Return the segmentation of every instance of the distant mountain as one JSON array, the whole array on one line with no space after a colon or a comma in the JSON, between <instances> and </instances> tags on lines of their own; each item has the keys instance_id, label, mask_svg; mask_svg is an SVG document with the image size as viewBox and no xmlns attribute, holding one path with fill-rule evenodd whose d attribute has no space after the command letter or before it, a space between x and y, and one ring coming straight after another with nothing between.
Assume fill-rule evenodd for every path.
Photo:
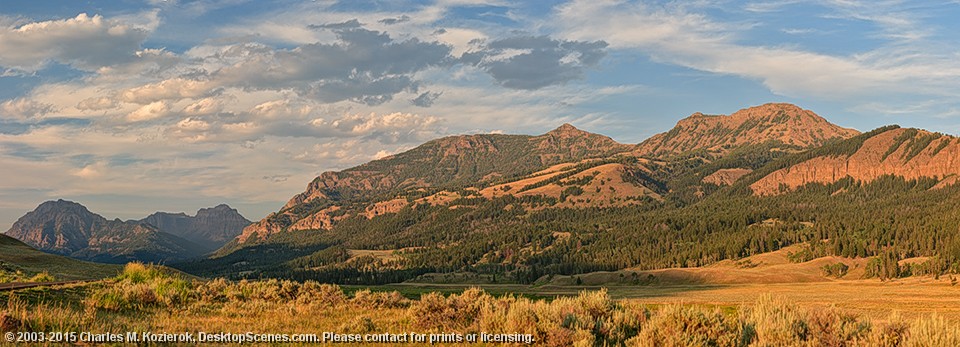
<instances>
[{"instance_id":1,"label":"distant mountain","mask_svg":"<svg viewBox=\"0 0 960 347\"><path fill-rule=\"evenodd\" d=\"M5 234L43 251L91 261L110 263L122 263L135 260L149 262L166 262L184 259L204 254L205 248L187 240L168 233L162 232L153 226L137 222L125 222L118 220L108 220L101 216L91 212L81 204L62 200L43 202L34 210L21 217Z\"/></svg>"},{"instance_id":2,"label":"distant mountain","mask_svg":"<svg viewBox=\"0 0 960 347\"><path fill-rule=\"evenodd\" d=\"M240 235L241 231L252 222L243 217L238 211L225 204L221 204L212 208L202 208L193 216L182 213L157 212L139 221L156 227L161 231L184 238L211 250L215 250Z\"/></svg>"},{"instance_id":3,"label":"distant mountain","mask_svg":"<svg viewBox=\"0 0 960 347\"><path fill-rule=\"evenodd\" d=\"M844 139L857 135L858 131L837 126L814 113L791 104L779 103L771 103L740 110L728 116L697 113L679 121L675 127L668 132L657 134L637 145L637 154L659 157L698 150L715 153L722 153L738 147L770 141L776 141L786 145L807 148L820 146L832 140Z\"/></svg>"}]
</instances>

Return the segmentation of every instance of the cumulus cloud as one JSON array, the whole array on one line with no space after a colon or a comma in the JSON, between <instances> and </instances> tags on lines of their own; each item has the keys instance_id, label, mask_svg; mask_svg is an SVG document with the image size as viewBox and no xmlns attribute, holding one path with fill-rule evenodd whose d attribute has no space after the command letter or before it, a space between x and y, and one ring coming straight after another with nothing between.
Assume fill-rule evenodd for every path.
<instances>
[{"instance_id":1,"label":"cumulus cloud","mask_svg":"<svg viewBox=\"0 0 960 347\"><path fill-rule=\"evenodd\" d=\"M23 98L18 98L0 103L0 118L15 119L27 119L42 116L54 111L53 105L39 102Z\"/></svg>"},{"instance_id":2,"label":"cumulus cloud","mask_svg":"<svg viewBox=\"0 0 960 347\"><path fill-rule=\"evenodd\" d=\"M223 110L224 106L224 102L221 98L207 97L209 98L204 98L184 107L181 112L187 115L205 115L217 113Z\"/></svg>"},{"instance_id":3,"label":"cumulus cloud","mask_svg":"<svg viewBox=\"0 0 960 347\"><path fill-rule=\"evenodd\" d=\"M442 92L432 92L428 91L419 95L415 98L411 100L411 104L421 107L428 107L432 106L435 101L442 95Z\"/></svg>"},{"instance_id":4,"label":"cumulus cloud","mask_svg":"<svg viewBox=\"0 0 960 347\"><path fill-rule=\"evenodd\" d=\"M436 42L427 42L414 38L402 41L393 40L387 33L358 28L333 29L338 42L307 44L288 50L273 50L249 52L243 61L223 68L211 74L211 81L218 84L255 90L291 88L301 94L328 103L348 100L370 105L376 105L389 100L398 93L418 89L418 83L412 75L430 67L451 64L449 46Z\"/></svg>"},{"instance_id":5,"label":"cumulus cloud","mask_svg":"<svg viewBox=\"0 0 960 347\"><path fill-rule=\"evenodd\" d=\"M76 108L80 110L85 110L96 111L115 108L119 105L116 100L112 98L106 97L92 97L83 100L77 104Z\"/></svg>"},{"instance_id":6,"label":"cumulus cloud","mask_svg":"<svg viewBox=\"0 0 960 347\"><path fill-rule=\"evenodd\" d=\"M131 60L149 34L149 28L106 19L99 15L90 16L82 12L74 18L27 23L19 26L9 25L0 26L0 62L0 66L26 71L36 71L50 62L69 64L77 68L91 70L124 62Z\"/></svg>"},{"instance_id":7,"label":"cumulus cloud","mask_svg":"<svg viewBox=\"0 0 960 347\"><path fill-rule=\"evenodd\" d=\"M558 40L543 36L520 36L494 40L486 44L481 50L464 54L461 60L475 65L489 73L497 83L507 88L531 90L553 85L563 84L583 77L585 69L596 65L605 54L607 43L601 40L593 41L576 41Z\"/></svg>"},{"instance_id":8,"label":"cumulus cloud","mask_svg":"<svg viewBox=\"0 0 960 347\"><path fill-rule=\"evenodd\" d=\"M170 104L167 102L161 101L157 101L143 106L130 113L126 117L127 122L141 122L148 121L164 117L170 114Z\"/></svg>"},{"instance_id":9,"label":"cumulus cloud","mask_svg":"<svg viewBox=\"0 0 960 347\"><path fill-rule=\"evenodd\" d=\"M121 94L121 99L126 102L141 104L148 104L163 100L191 98L195 98L207 95L211 93L212 89L207 82L182 78L173 78L156 83L133 88L126 91Z\"/></svg>"}]
</instances>

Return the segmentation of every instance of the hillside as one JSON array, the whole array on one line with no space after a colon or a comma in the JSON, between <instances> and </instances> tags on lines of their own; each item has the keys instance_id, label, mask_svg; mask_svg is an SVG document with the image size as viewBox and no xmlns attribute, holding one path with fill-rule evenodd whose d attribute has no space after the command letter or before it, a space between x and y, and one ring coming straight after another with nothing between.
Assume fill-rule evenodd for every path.
<instances>
[{"instance_id":1,"label":"hillside","mask_svg":"<svg viewBox=\"0 0 960 347\"><path fill-rule=\"evenodd\" d=\"M55 280L62 281L92 279L99 279L114 276L122 269L116 265L92 263L73 259L62 256L41 252L11 237L4 235L0 235L0 270L10 273L22 272L28 277L39 273L46 272L53 276Z\"/></svg>"},{"instance_id":2,"label":"hillside","mask_svg":"<svg viewBox=\"0 0 960 347\"><path fill-rule=\"evenodd\" d=\"M426 273L464 273L518 283L530 283L545 275L641 268L699 267L727 259L738 259L803 242L821 241L827 246L818 253L864 258L888 254L896 241L900 257L940 255L939 248L925 241L910 240L904 230L917 226L952 229L951 208L932 204L957 194L952 188L928 192L928 182L893 177L873 185L841 180L830 186L805 186L779 197L760 198L751 193L749 185L770 173L816 156L846 153L880 131L861 134L832 125L811 112L791 105L767 104L717 118L720 124L738 124L739 131L720 132L704 125L685 129L686 120L671 132L709 141L660 142L677 147L668 154L638 156L637 146L620 145L607 138L565 125L542 136L500 135L470 135L434 140L410 151L340 172L322 174L283 208L246 228L243 233L209 258L176 265L181 269L202 275L234 277L268 276L350 283L382 283L408 280ZM916 208L938 217L920 222L895 206L905 199L920 203ZM896 215L885 227L874 224L872 219ZM558 142L589 150L559 151ZM936 244L955 242L953 234L940 236ZM543 160L544 147L560 155ZM836 196L826 195L842 188L852 194ZM927 264L927 272L942 264ZM843 230L861 230L853 235ZM339 182L336 177L353 177ZM864 204L864 194L872 204Z\"/></svg>"},{"instance_id":3,"label":"hillside","mask_svg":"<svg viewBox=\"0 0 960 347\"><path fill-rule=\"evenodd\" d=\"M436 194L445 194L462 198L470 195L464 188L511 182L549 166L560 163L577 162L592 158L603 158L629 151L631 146L618 143L608 137L583 131L565 123L556 129L540 136L490 134L454 136L428 142L411 150L377 160L339 172L325 172L311 182L305 191L291 198L281 210L244 229L237 239L238 243L263 239L270 235L287 230L331 229L338 220L353 214L370 215L377 212L396 211L410 203L399 200L413 200ZM341 208L355 203L363 204L352 208Z\"/></svg>"},{"instance_id":4,"label":"hillside","mask_svg":"<svg viewBox=\"0 0 960 347\"><path fill-rule=\"evenodd\" d=\"M864 182L871 182L885 176L894 176L909 180L929 178L938 181L936 188L955 184L960 173L960 141L954 137L916 129L891 128L873 132L869 136L823 148L821 155L805 156L803 160L769 173L749 185L754 194L761 195L782 194L808 184L830 184L846 179ZM843 151L841 147L850 149Z\"/></svg>"},{"instance_id":5,"label":"hillside","mask_svg":"<svg viewBox=\"0 0 960 347\"><path fill-rule=\"evenodd\" d=\"M91 212L86 207L74 202L59 200L43 202L34 210L21 217L5 234L38 249L48 252L86 260L109 263L123 263L134 260L150 262L164 262L184 259L204 254L204 248L182 238L157 230L154 226L137 222L125 222L118 220L108 220L101 216Z\"/></svg>"}]
</instances>

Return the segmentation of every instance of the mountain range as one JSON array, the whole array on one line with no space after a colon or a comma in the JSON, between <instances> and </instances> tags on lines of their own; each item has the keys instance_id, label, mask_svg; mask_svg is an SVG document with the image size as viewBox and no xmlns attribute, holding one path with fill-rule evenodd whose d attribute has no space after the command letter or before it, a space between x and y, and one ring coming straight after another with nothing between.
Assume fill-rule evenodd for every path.
<instances>
[{"instance_id":1,"label":"mountain range","mask_svg":"<svg viewBox=\"0 0 960 347\"><path fill-rule=\"evenodd\" d=\"M60 199L43 203L16 221L6 234L40 250L86 260L107 263L123 263L131 261L166 262L181 260L203 255L222 246L227 241L237 236L243 227L251 223L227 205L199 210L196 216L158 212L138 221L109 220L90 211L81 204Z\"/></svg>"},{"instance_id":2,"label":"mountain range","mask_svg":"<svg viewBox=\"0 0 960 347\"><path fill-rule=\"evenodd\" d=\"M185 259L196 243L226 244L208 256L172 264L177 268L196 275L241 278L268 276L351 284L369 284L415 280L433 273L457 274L468 281L502 281L527 284L586 272L699 266L784 249L803 249L803 255L865 257L886 261L914 257L928 260L917 271L940 272L960 266L960 206L948 202L960 199L960 140L951 136L891 125L863 133L833 124L813 112L790 104L776 103L747 108L727 116L696 113L679 121L674 128L637 144L627 144L565 124L540 136L487 134L452 136L430 141L411 150L337 172L324 172L275 212L252 224L222 206L198 212L196 218L180 214L156 214L139 221L110 221L84 213L39 213L50 209L44 205L21 219L9 233L41 249L88 259L147 258L115 244L122 228L129 237L120 244L148 244L162 259ZM889 270L889 264L869 265ZM67 210L82 211L72 204ZM104 231L90 236L91 229Z\"/></svg>"},{"instance_id":3,"label":"mountain range","mask_svg":"<svg viewBox=\"0 0 960 347\"><path fill-rule=\"evenodd\" d=\"M916 234L914 229L960 230L960 223L950 218L959 209L934 203L960 193L954 184L959 173L960 141L950 136L890 125L865 133L832 124L813 112L790 104L774 103L747 108L727 116L696 113L678 122L675 128L637 144L625 144L565 124L540 136L489 134L454 136L433 140L411 150L342 171L322 173L274 213L246 227L241 235L208 258L176 265L183 270L203 275L236 277L271 276L349 283L382 283L414 279L426 273L457 273L523 283L542 280L542 276L569 275L590 271L695 266L776 250L791 244L810 243L813 252L865 257L895 251L900 257L921 255L937 259L937 266L960 265L960 238L956 232ZM912 211L928 211L931 218L919 220L896 205L907 200L917 204ZM956 253L944 252L940 245L957 244Z\"/></svg>"}]
</instances>

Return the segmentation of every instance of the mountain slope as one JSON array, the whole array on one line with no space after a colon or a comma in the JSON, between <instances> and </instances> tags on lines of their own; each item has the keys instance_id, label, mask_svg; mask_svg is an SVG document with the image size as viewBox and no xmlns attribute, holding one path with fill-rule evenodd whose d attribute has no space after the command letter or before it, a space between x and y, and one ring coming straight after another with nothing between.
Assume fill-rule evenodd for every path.
<instances>
[{"instance_id":1,"label":"mountain slope","mask_svg":"<svg viewBox=\"0 0 960 347\"><path fill-rule=\"evenodd\" d=\"M825 147L813 155L809 154L793 160L790 164L757 178L749 187L755 195L772 195L785 193L811 183L825 184L834 183L844 179L850 179L863 182L871 182L885 176L893 176L908 180L913 180L925 178L938 180L937 188L955 184L960 173L960 140L954 137L917 129L889 127L879 129L859 138Z\"/></svg>"},{"instance_id":2,"label":"mountain slope","mask_svg":"<svg viewBox=\"0 0 960 347\"><path fill-rule=\"evenodd\" d=\"M161 232L152 226L136 222L123 222L119 220L108 220L89 211L86 207L74 202L60 200L45 202L16 221L6 234L40 250L86 260L111 263L121 263L134 260L152 262L160 262L183 259L204 254L203 248L191 242L173 235Z\"/></svg>"},{"instance_id":3,"label":"mountain slope","mask_svg":"<svg viewBox=\"0 0 960 347\"><path fill-rule=\"evenodd\" d=\"M224 204L211 208L201 208L193 217L183 213L177 213L157 212L139 221L139 222L151 225L162 231L188 240L211 250L215 250L239 235L243 228L253 223L240 215L238 211Z\"/></svg>"},{"instance_id":4,"label":"mountain slope","mask_svg":"<svg viewBox=\"0 0 960 347\"><path fill-rule=\"evenodd\" d=\"M261 239L285 230L328 229L352 211L342 206L359 202L362 206L354 208L354 214L369 214L378 211L395 211L409 203L399 200L415 200L429 193L460 191L466 188L511 181L558 163L577 162L592 158L602 158L630 151L632 146L618 143L608 137L580 130L567 123L540 136L488 134L453 136L430 141L411 150L338 172L325 172L311 182L303 193L295 195L281 210L247 227L237 239L238 243ZM464 191L455 195L461 198L466 196Z\"/></svg>"},{"instance_id":5,"label":"mountain slope","mask_svg":"<svg viewBox=\"0 0 960 347\"><path fill-rule=\"evenodd\" d=\"M22 271L28 276L43 272L47 272L58 281L93 279L99 279L114 276L122 269L118 265L91 263L39 251L11 237L0 234L0 270L11 272Z\"/></svg>"},{"instance_id":6,"label":"mountain slope","mask_svg":"<svg viewBox=\"0 0 960 347\"><path fill-rule=\"evenodd\" d=\"M567 123L554 130L539 136L487 134L454 136L433 140L406 152L376 160L359 166L338 172L325 172L308 185L306 191L293 197L284 207L285 209L320 198L338 199L404 189L423 188L453 188L469 186L478 182L495 180L502 177L513 177L533 172L548 165L597 157L603 157L630 150L631 146L618 143L608 137L583 131Z\"/></svg>"},{"instance_id":7,"label":"mountain slope","mask_svg":"<svg viewBox=\"0 0 960 347\"><path fill-rule=\"evenodd\" d=\"M843 128L830 123L811 111L802 109L792 104L778 103L772 103L740 110L728 116L718 116L696 113L687 118L680 120L674 128L667 132L655 135L639 144L636 151L639 155L658 157L699 150L715 153L722 153L736 147L770 141L777 141L783 144L808 148L822 145L831 140L849 138L859 133L855 130Z\"/></svg>"},{"instance_id":8,"label":"mountain slope","mask_svg":"<svg viewBox=\"0 0 960 347\"><path fill-rule=\"evenodd\" d=\"M625 146L566 125L542 136L476 135L439 139L407 152L336 173L325 173L282 209L245 229L243 234L208 259L182 264L179 268L199 274L240 278L261 275L351 283L381 283L407 280L429 272L461 272L491 280L531 283L544 276L618 270L629 267L652 268L698 266L775 250L799 242L821 241L829 250L817 249L816 253L863 257L883 254L890 245L871 240L899 239L910 226L952 227L943 217L954 213L955 208L931 203L960 194L956 189L942 189L928 199L926 191L932 184L895 178L864 186L842 181L828 187L804 187L778 197L758 197L748 187L769 174L816 157L846 156L857 152L865 141L893 127L862 134L830 124L811 112L792 105L769 104L739 111L734 115L681 121L678 127L638 146ZM955 235L933 241L902 243L905 254L928 256L937 252L936 246L960 238ZM895 206L904 200L924 203L916 208L941 217L934 221L916 221ZM897 215L896 228L880 228L869 222L885 215ZM901 140L904 148L924 148L922 142L941 144L919 138ZM852 194L834 197L822 190L847 186ZM843 228L854 228L863 232L846 236ZM869 205L862 207L864 196L870 196ZM539 146L518 145L539 140ZM558 155L545 157L544 148ZM851 221L850 214L864 215ZM561 150L570 147L590 150Z\"/></svg>"}]
</instances>

